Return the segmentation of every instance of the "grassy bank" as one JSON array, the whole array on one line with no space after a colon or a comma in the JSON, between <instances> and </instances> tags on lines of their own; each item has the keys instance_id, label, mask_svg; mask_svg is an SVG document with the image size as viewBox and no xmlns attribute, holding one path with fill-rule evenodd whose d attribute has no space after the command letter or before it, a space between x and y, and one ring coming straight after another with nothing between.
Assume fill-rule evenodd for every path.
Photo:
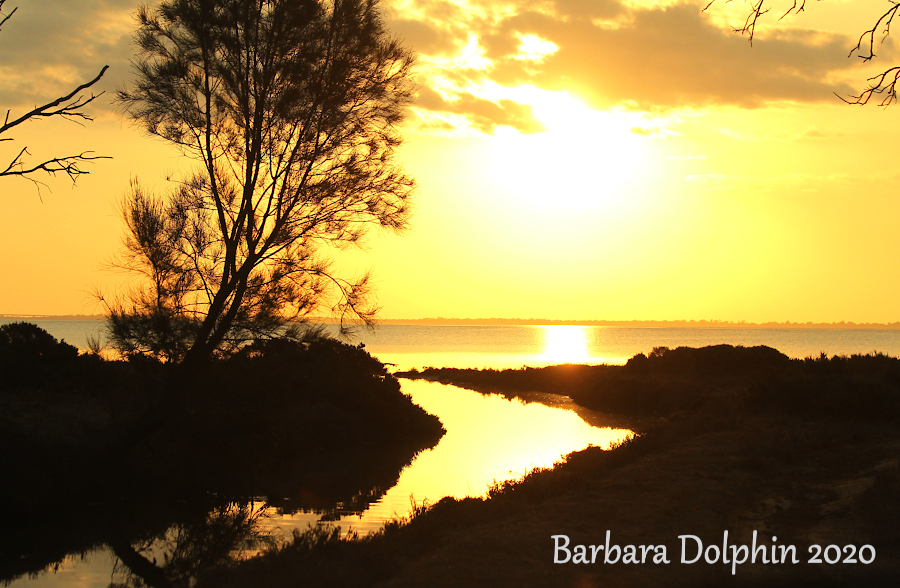
<instances>
[{"instance_id":1,"label":"grassy bank","mask_svg":"<svg viewBox=\"0 0 900 588\"><path fill-rule=\"evenodd\" d=\"M444 500L406 524L369 539L348 542L311 534L261 559L225 568L208 577L205 586L292 586L301 580L317 586L452 586L475 585L530 586L836 586L882 585L900 575L900 496L898 409L900 361L882 356L791 360L770 349L721 347L657 351L649 357L637 356L624 367L560 367L535 370L434 372L443 380L510 395L535 391L566 393L590 408L654 417L658 424L611 452L592 448L570 455L566 463L494 489L489 499ZM731 547L752 546L754 530L760 545L794 546L784 562L726 564L721 561L681 563L683 534L721 547L727 530ZM654 547L645 563L604 563L602 550L596 563L573 563L576 545L605 545L608 530L613 544ZM567 563L554 563L557 543L553 536L566 535L572 555ZM868 545L866 558L875 553L872 563L844 561L852 550ZM658 546L664 546L669 563L652 563ZM827 554L821 563L810 562L817 545ZM686 559L694 558L692 539L688 539ZM840 551L839 563L827 563Z\"/></svg>"}]
</instances>

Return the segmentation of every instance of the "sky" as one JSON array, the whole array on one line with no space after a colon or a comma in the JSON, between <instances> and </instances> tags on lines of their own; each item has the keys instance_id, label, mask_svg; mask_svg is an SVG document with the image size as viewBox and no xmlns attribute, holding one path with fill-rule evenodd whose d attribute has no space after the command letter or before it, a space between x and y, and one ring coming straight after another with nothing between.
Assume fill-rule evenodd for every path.
<instances>
[{"instance_id":1,"label":"sky","mask_svg":"<svg viewBox=\"0 0 900 588\"><path fill-rule=\"evenodd\" d=\"M860 93L868 77L900 62L894 41L876 36L876 58L869 63L850 54L859 37L891 5L876 0L825 0L778 19L794 2L769 1L752 43L733 29L744 22L749 4L699 1L559 0L394 0L383 4L389 29L417 53L416 96L404 124L399 159L418 183L411 229L403 235L371 233L362 250L334 251L336 268L348 277L372 270L382 318L539 318L569 320L710 320L764 322L892 322L900 320L897 223L900 217L896 160L900 107L851 106L838 99ZM113 159L94 161L74 186L66 177L0 180L0 314L89 314L103 312L92 292L114 296L130 278L110 268L125 235L119 206L133 178L158 191L191 164L176 150L136 128L112 105L112 93L130 83L135 0L7 0L3 10L19 9L0 31L0 106L15 116L64 93L110 66L95 90L107 92L90 106L93 122L40 121L17 127L0 146L3 165L25 146L33 158L90 150Z\"/></svg>"}]
</instances>

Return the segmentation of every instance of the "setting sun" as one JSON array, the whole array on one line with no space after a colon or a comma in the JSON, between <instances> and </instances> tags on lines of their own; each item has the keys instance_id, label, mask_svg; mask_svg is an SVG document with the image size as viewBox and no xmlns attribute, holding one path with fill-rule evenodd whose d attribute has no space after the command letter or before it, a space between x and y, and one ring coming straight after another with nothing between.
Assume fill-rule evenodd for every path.
<instances>
[{"instance_id":1,"label":"setting sun","mask_svg":"<svg viewBox=\"0 0 900 588\"><path fill-rule=\"evenodd\" d=\"M587 212L600 211L613 213L630 205L625 189L650 164L640 136L632 132L627 116L619 113L593 111L567 93L547 93L527 88L519 94L528 99L536 118L546 129L542 132L524 135L515 131L499 132L492 142L491 166L495 181L506 189L509 195L525 205L566 209L572 212Z\"/></svg>"}]
</instances>

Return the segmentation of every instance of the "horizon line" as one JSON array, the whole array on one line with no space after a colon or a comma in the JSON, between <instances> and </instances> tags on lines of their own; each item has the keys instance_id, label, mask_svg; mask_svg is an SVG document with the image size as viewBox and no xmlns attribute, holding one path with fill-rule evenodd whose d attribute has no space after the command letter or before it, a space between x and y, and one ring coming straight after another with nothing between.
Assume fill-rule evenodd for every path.
<instances>
[{"instance_id":1,"label":"horizon line","mask_svg":"<svg viewBox=\"0 0 900 588\"><path fill-rule=\"evenodd\" d=\"M900 321L885 323L857 323L852 321L820 322L769 321L760 323L744 321L732 321L712 319L642 319L620 320L598 319L490 318L448 318L439 316L413 319L377 319L375 325L489 326L599 326L622 327L717 328L780 328L831 329L900 329ZM105 320L107 316L100 314L68 314L56 315L24 314L0 314L0 320L47 320L72 321ZM317 324L340 324L340 321L329 317L308 317L305 322Z\"/></svg>"}]
</instances>

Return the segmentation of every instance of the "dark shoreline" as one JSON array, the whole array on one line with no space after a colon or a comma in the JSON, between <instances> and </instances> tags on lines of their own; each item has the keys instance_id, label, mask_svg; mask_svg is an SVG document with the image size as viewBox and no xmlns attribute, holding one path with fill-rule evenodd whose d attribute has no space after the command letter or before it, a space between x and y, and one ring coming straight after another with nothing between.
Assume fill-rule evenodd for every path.
<instances>
[{"instance_id":1,"label":"dark shoreline","mask_svg":"<svg viewBox=\"0 0 900 588\"><path fill-rule=\"evenodd\" d=\"M179 547L200 552L206 542L251 540L254 530L245 513L228 510L259 496L269 497L269 504L286 510L313 509L326 517L364 510L396 482L402 469L419 452L435 445L445 432L439 420L412 403L383 365L362 349L321 336L298 342L275 341L253 347L227 360L216 360L186 376L177 367L138 356L129 361L111 361L78 351L36 327L21 324L0 328L0 469L4 476L0 494L0 583L39 571L73 553L82 553L103 544L112 546L121 559L144 568L152 576L159 573L129 550L175 528L192 542ZM227 559L232 551L223 545L217 557Z\"/></svg>"},{"instance_id":2,"label":"dark shoreline","mask_svg":"<svg viewBox=\"0 0 900 588\"><path fill-rule=\"evenodd\" d=\"M246 562L211 578L207 586L291 586L303 577L321 586L448 586L475 585L524 586L871 586L895 580L900 572L900 430L900 360L879 355L791 360L773 350L721 347L661 351L654 357L635 358L630 365L592 369L567 366L529 370L434 370L444 381L490 393L525 396L530 391L548 392L545 382L554 382L554 393L565 389L586 404L626 411L626 417L652 417L656 422L637 437L610 451L591 448L571 454L564 464L494 488L489 499L443 500L404 526L392 528L378 536L353 542L330 541L310 550L307 545L288 547L261 560ZM729 565L679 563L680 535L693 535L708 543L720 542L727 529L733 543L750 544L755 530L761 543L796 546L800 561L797 565L743 564L733 576ZM619 545L666 545L670 564L554 564L554 535L567 535L573 546L602 544L607 530ZM809 564L808 548L815 546L871 545L878 555L872 563Z\"/></svg>"},{"instance_id":3,"label":"dark shoreline","mask_svg":"<svg viewBox=\"0 0 900 588\"><path fill-rule=\"evenodd\" d=\"M391 524L374 536L344 540L337 534L321 529L298 535L293 542L246 561L219 561L194 573L200 587L295 586L301 581L314 586L438 586L484 585L513 586L855 586L888 583L900 573L900 359L878 355L791 360L772 349L723 346L655 350L649 357L638 355L624 366L559 366L513 370L435 370L396 375L426 377L481 391L541 401L548 394L565 394L580 406L617 415L640 435L607 452L593 447L569 455L565 463L492 488L489 499L444 499L435 505L419 506L410 522ZM680 564L680 535L694 535L707 544L721 542L726 529L734 545L750 544L755 530L761 543L797 546L798 565L744 564L735 570L721 563ZM604 544L607 531L618 546L665 546L670 563L555 563L554 536L567 536L574 556L576 547ZM809 564L807 550L817 543L821 548L870 545L877 556L871 563ZM226 512L198 521L181 522L189 536L210 538L211 529L242 527L246 520ZM166 445L153 445L151 456Z\"/></svg>"}]
</instances>

